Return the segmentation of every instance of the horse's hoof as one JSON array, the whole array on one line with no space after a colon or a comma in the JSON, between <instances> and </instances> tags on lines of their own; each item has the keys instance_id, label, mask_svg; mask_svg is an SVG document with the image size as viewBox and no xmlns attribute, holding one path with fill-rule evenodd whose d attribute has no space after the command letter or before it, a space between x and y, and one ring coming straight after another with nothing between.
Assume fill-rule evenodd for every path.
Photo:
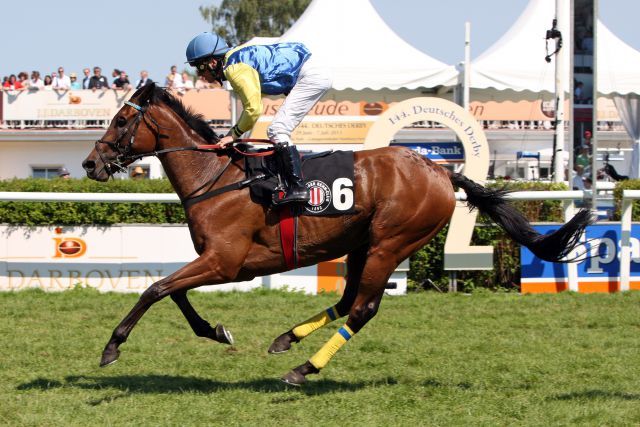
<instances>
[{"instance_id":1,"label":"horse's hoof","mask_svg":"<svg viewBox=\"0 0 640 427\"><path fill-rule=\"evenodd\" d=\"M116 362L117 361L120 354L120 352L117 348L115 351L110 351L106 350L103 352L100 364L100 367L105 367L110 365Z\"/></svg>"},{"instance_id":2,"label":"horse's hoof","mask_svg":"<svg viewBox=\"0 0 640 427\"><path fill-rule=\"evenodd\" d=\"M278 354L286 352L291 349L291 342L300 342L291 331L290 331L283 334L276 338L269 348L268 351L269 354Z\"/></svg>"},{"instance_id":3,"label":"horse's hoof","mask_svg":"<svg viewBox=\"0 0 640 427\"><path fill-rule=\"evenodd\" d=\"M217 324L215 328L215 332L216 340L217 341L224 344L232 345L234 344L234 340L232 334L221 324Z\"/></svg>"},{"instance_id":4,"label":"horse's hoof","mask_svg":"<svg viewBox=\"0 0 640 427\"><path fill-rule=\"evenodd\" d=\"M290 371L281 378L282 381L287 384L292 386L299 387L305 383L306 383L306 379L305 376L298 372L294 370L293 370L291 371Z\"/></svg>"}]
</instances>

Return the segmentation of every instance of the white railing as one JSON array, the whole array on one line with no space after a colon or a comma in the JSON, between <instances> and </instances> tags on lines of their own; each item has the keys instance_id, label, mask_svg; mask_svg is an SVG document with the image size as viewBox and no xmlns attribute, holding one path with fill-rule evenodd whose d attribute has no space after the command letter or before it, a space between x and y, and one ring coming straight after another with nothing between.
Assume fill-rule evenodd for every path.
<instances>
[{"instance_id":1,"label":"white railing","mask_svg":"<svg viewBox=\"0 0 640 427\"><path fill-rule=\"evenodd\" d=\"M48 202L100 202L115 203L130 202L180 203L180 201L176 193L66 193L36 192L0 192L0 201Z\"/></svg>"}]
</instances>

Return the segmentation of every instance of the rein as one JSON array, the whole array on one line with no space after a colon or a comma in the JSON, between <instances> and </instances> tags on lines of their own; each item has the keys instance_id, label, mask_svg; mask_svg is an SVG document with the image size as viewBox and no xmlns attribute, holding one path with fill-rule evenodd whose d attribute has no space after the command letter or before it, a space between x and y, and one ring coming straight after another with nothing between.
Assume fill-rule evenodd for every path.
<instances>
[{"instance_id":1,"label":"rein","mask_svg":"<svg viewBox=\"0 0 640 427\"><path fill-rule=\"evenodd\" d=\"M178 147L151 151L143 153L131 153L140 123L148 119L158 130L156 134L156 143L159 138L169 137L160 133L159 129L170 129L159 124L147 111L148 106L144 107L125 100L125 104L135 109L137 113L132 126L126 126L119 133L115 140L107 141L100 139L95 142L95 148L109 176L113 176L115 170L126 171L124 163L134 161L149 156L157 157L162 154L185 151L210 152L218 152L224 149L217 144L206 144L188 147ZM228 168L232 161L231 155L225 165L218 171L214 177L188 195L182 202L185 210L197 203L230 191L241 189L258 180L262 179L267 176L262 174L239 181L214 190L209 191L217 182ZM259 152L251 153L238 149L234 143L245 143L249 142L266 143L274 146L277 144L268 139L244 138L234 140L233 150L242 156L251 157L266 157L274 154L275 148ZM115 160L107 161L99 148L100 144L105 144L118 154ZM127 133L131 134L128 144L123 147L120 143ZM197 196L192 195L206 187L208 187L205 192Z\"/></svg>"}]
</instances>

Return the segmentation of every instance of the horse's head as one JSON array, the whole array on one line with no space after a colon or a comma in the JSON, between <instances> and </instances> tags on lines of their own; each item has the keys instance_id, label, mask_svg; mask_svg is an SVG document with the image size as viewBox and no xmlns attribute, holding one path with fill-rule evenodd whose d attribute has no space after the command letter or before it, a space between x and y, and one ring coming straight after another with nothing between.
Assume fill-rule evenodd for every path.
<instances>
[{"instance_id":1,"label":"horse's head","mask_svg":"<svg viewBox=\"0 0 640 427\"><path fill-rule=\"evenodd\" d=\"M113 118L111 124L102 138L95 142L94 148L82 164L89 178L100 181L106 181L116 172L125 170L126 166L140 158L140 154L149 153L155 150L158 142L160 126L154 117L150 116L149 110L151 106L151 97L155 89L155 83L143 87L133 94L130 101L126 101L124 105Z\"/></svg>"}]
</instances>

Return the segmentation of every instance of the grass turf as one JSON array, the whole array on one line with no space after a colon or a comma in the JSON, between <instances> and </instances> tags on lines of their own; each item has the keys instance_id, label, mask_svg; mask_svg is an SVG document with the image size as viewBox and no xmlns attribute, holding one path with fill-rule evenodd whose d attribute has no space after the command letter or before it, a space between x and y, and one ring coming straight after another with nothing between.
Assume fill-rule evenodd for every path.
<instances>
[{"instance_id":1,"label":"grass turf","mask_svg":"<svg viewBox=\"0 0 640 427\"><path fill-rule=\"evenodd\" d=\"M0 328L3 344L0 354L0 425L241 425L382 425L640 425L640 292L608 295L561 294L544 296L480 293L472 295L414 294L404 297L386 297L377 316L341 350L323 372L299 390L280 383L279 377L311 356L339 327L341 320L315 333L283 355L267 355L266 350L275 336L338 300L334 294L312 297L291 293L258 291L250 293L193 293L191 300L198 311L213 324L220 321L232 331L237 342L233 348L195 337L170 298L158 303L143 318L124 345L118 364L98 369L99 356L114 327L135 303L137 295L99 294L88 289L60 293L24 292L0 293Z\"/></svg>"}]
</instances>

